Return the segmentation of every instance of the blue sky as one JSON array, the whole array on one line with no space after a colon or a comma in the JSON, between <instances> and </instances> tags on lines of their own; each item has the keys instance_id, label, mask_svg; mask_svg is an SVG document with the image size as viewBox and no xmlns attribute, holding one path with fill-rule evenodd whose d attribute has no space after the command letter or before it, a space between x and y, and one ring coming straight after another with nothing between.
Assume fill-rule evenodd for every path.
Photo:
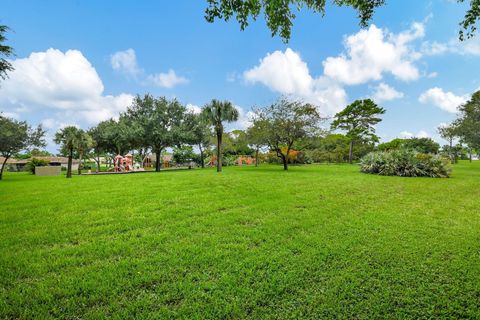
<instances>
[{"instance_id":1,"label":"blue sky","mask_svg":"<svg viewBox=\"0 0 480 320\"><path fill-rule=\"evenodd\" d=\"M328 6L325 18L305 10L299 12L295 21L290 42L286 44L278 37L272 37L261 18L242 32L235 21L209 24L203 18L206 1L198 0L160 1L94 0L72 1L63 0L29 1L5 0L2 4L0 22L12 28L8 43L15 48L16 56L13 62L16 69L7 81L0 83L0 110L9 116L35 123L43 123L51 137L59 127L72 124L87 128L124 110L133 95L147 93L175 97L195 110L214 98L232 100L242 111L242 119L231 127L242 128L247 127L250 108L270 103L283 94L316 103L324 115L331 115L355 99L373 97L387 110L383 121L376 129L384 141L397 137L430 136L442 142L436 134L436 127L455 118L456 107L467 99L480 85L477 75L480 68L480 36L466 43L457 41L458 26L467 7L448 0L416 1L388 1L386 6L377 10L369 28L360 29L353 9ZM49 150L55 151L56 147L50 143Z\"/></svg>"}]
</instances>

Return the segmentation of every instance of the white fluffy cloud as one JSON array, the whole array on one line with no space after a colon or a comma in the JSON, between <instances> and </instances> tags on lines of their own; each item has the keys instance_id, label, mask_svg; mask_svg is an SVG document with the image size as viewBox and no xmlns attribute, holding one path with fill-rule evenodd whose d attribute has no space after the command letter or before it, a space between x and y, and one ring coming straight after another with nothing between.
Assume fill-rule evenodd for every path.
<instances>
[{"instance_id":1,"label":"white fluffy cloud","mask_svg":"<svg viewBox=\"0 0 480 320\"><path fill-rule=\"evenodd\" d=\"M428 55L456 54L463 55L467 55L480 56L480 40L476 37L473 38L466 40L462 42L457 38L453 38L447 42L429 41L425 41L422 45L421 50L423 54Z\"/></svg>"},{"instance_id":2,"label":"white fluffy cloud","mask_svg":"<svg viewBox=\"0 0 480 320\"><path fill-rule=\"evenodd\" d=\"M416 137L417 138L429 138L430 136L426 131L422 130L421 130L416 134L412 133L408 131L403 131L400 133L400 137L403 138L408 139Z\"/></svg>"},{"instance_id":3,"label":"white fluffy cloud","mask_svg":"<svg viewBox=\"0 0 480 320\"><path fill-rule=\"evenodd\" d=\"M238 120L234 123L232 125L232 129L235 129L244 130L251 126L252 124L252 120L255 114L251 111L244 112L246 111L240 106L236 106L234 107L238 110L239 114Z\"/></svg>"},{"instance_id":4,"label":"white fluffy cloud","mask_svg":"<svg viewBox=\"0 0 480 320\"><path fill-rule=\"evenodd\" d=\"M201 112L201 108L197 105L195 105L190 103L186 105L186 107L187 111L192 112L195 114L199 114Z\"/></svg>"},{"instance_id":5,"label":"white fluffy cloud","mask_svg":"<svg viewBox=\"0 0 480 320\"><path fill-rule=\"evenodd\" d=\"M181 84L185 84L189 82L187 78L179 76L176 73L173 69L171 69L166 73L160 73L148 76L148 80L155 85L160 87L169 88L169 89Z\"/></svg>"},{"instance_id":6,"label":"white fluffy cloud","mask_svg":"<svg viewBox=\"0 0 480 320\"><path fill-rule=\"evenodd\" d=\"M116 116L130 104L133 97L128 94L121 94L116 96L103 94L104 90L103 84L95 69L79 50L69 50L65 52L55 49L49 49L44 52L35 52L26 58L13 60L12 63L15 70L9 74L9 78L2 83L2 90L0 90L0 103L7 108L7 113L13 110L28 111L49 109L56 112L59 118L95 123Z\"/></svg>"},{"instance_id":7,"label":"white fluffy cloud","mask_svg":"<svg viewBox=\"0 0 480 320\"><path fill-rule=\"evenodd\" d=\"M259 65L251 69L244 72L245 79L250 82L260 82L267 86L273 90L286 94L291 94L306 95L311 92L313 84L313 78L310 76L307 64L301 59L300 55L289 48L284 51L286 52L276 51L267 55L261 60Z\"/></svg>"},{"instance_id":8,"label":"white fluffy cloud","mask_svg":"<svg viewBox=\"0 0 480 320\"><path fill-rule=\"evenodd\" d=\"M111 56L111 65L113 69L124 73L131 76L135 77L142 72L137 63L136 54L134 50L130 48L124 51L119 51L115 53Z\"/></svg>"},{"instance_id":9,"label":"white fluffy cloud","mask_svg":"<svg viewBox=\"0 0 480 320\"><path fill-rule=\"evenodd\" d=\"M411 47L415 40L423 38L425 34L423 23L413 23L408 30L395 34L372 25L367 29L346 37L344 42L345 53L336 57L328 57L323 62L323 75L315 77L311 75L307 63L303 61L299 53L287 48L284 52L278 51L268 54L260 61L258 65L244 72L243 77L247 83L261 83L274 91L284 95L291 95L317 105L324 114L331 115L345 107L347 100L347 96L344 86L364 84L370 81L379 81L388 73L403 81L417 80L421 75L415 63L422 55ZM386 101L403 97L404 94L381 82L376 88L374 94L380 101Z\"/></svg>"},{"instance_id":10,"label":"white fluffy cloud","mask_svg":"<svg viewBox=\"0 0 480 320\"><path fill-rule=\"evenodd\" d=\"M458 96L451 92L446 92L441 88L435 87L423 92L419 98L419 102L426 104L431 104L441 109L451 113L455 113L458 111L458 107L468 101L468 95Z\"/></svg>"},{"instance_id":11,"label":"white fluffy cloud","mask_svg":"<svg viewBox=\"0 0 480 320\"><path fill-rule=\"evenodd\" d=\"M388 101L401 98L405 95L403 93L398 91L394 88L384 83L380 83L379 85L375 87L373 95L374 101L378 102Z\"/></svg>"},{"instance_id":12,"label":"white fluffy cloud","mask_svg":"<svg viewBox=\"0 0 480 320\"><path fill-rule=\"evenodd\" d=\"M419 79L420 74L414 62L419 59L421 55L410 47L410 43L425 36L423 23L413 23L409 30L396 34L390 33L373 25L368 28L346 38L344 44L346 51L344 54L337 57L329 57L323 62L325 75L342 83L349 85L355 85L365 83L372 80L381 80L384 73L390 73L400 80L407 81Z\"/></svg>"},{"instance_id":13,"label":"white fluffy cloud","mask_svg":"<svg viewBox=\"0 0 480 320\"><path fill-rule=\"evenodd\" d=\"M137 60L135 50L131 48L124 51L119 51L111 55L111 65L113 69L119 71L136 79L140 76L147 81L141 81L141 83L154 85L156 86L170 89L178 85L186 84L190 81L187 78L177 75L173 69L169 69L168 72L159 73L155 74L145 75L143 69L140 68Z\"/></svg>"},{"instance_id":14,"label":"white fluffy cloud","mask_svg":"<svg viewBox=\"0 0 480 320\"><path fill-rule=\"evenodd\" d=\"M249 83L262 83L273 91L303 99L308 102L316 104L320 107L320 111L326 114L333 114L345 106L346 102L346 93L344 88L325 77L313 78L310 74L307 64L303 61L298 53L287 47L286 52L277 51L266 55L257 66L244 72L244 79Z\"/></svg>"},{"instance_id":15,"label":"white fluffy cloud","mask_svg":"<svg viewBox=\"0 0 480 320\"><path fill-rule=\"evenodd\" d=\"M400 133L400 137L403 138L409 138L407 139L414 137L414 134L408 131L403 131Z\"/></svg>"}]
</instances>

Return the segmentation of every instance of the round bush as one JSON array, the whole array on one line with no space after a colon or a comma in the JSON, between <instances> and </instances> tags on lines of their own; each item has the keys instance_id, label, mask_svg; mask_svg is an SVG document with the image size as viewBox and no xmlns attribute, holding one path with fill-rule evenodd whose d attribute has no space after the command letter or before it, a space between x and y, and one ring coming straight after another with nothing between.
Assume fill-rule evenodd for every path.
<instances>
[{"instance_id":1,"label":"round bush","mask_svg":"<svg viewBox=\"0 0 480 320\"><path fill-rule=\"evenodd\" d=\"M31 172L33 174L35 173L35 169L36 167L47 166L49 165L49 162L45 160L41 159L33 158L25 164L25 171Z\"/></svg>"},{"instance_id":2,"label":"round bush","mask_svg":"<svg viewBox=\"0 0 480 320\"><path fill-rule=\"evenodd\" d=\"M368 173L389 176L418 177L431 177L442 178L449 177L451 170L448 159L438 155L420 153L413 150L401 149L400 150L372 152L363 157L360 163L362 173Z\"/></svg>"}]
</instances>

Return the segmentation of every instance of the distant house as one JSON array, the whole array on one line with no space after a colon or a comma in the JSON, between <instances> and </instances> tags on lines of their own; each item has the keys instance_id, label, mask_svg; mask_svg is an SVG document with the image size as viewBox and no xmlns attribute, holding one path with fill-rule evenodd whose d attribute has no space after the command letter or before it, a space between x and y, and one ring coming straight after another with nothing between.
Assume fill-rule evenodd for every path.
<instances>
[{"instance_id":1,"label":"distant house","mask_svg":"<svg viewBox=\"0 0 480 320\"><path fill-rule=\"evenodd\" d=\"M5 166L6 170L11 164L15 163L16 160L14 159L10 159L6 162ZM0 156L0 169L2 169L3 164L5 160L5 158Z\"/></svg>"},{"instance_id":2,"label":"distant house","mask_svg":"<svg viewBox=\"0 0 480 320\"><path fill-rule=\"evenodd\" d=\"M27 162L28 162L33 158L46 161L48 162L50 166L56 166L67 167L68 163L68 157L40 156L34 157L27 159L17 160L13 159L9 159L6 164L6 169L13 172L24 171L25 166ZM72 163L72 170L78 170L79 160L73 158ZM5 158L1 157L0 156L0 169Z\"/></svg>"}]
</instances>

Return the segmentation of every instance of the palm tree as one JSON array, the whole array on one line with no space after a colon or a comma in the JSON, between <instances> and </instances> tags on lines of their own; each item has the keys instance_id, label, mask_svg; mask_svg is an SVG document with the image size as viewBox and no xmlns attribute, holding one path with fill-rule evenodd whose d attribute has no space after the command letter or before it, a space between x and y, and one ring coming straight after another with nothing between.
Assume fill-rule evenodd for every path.
<instances>
[{"instance_id":1,"label":"palm tree","mask_svg":"<svg viewBox=\"0 0 480 320\"><path fill-rule=\"evenodd\" d=\"M220 101L213 99L210 103L205 106L202 111L202 114L209 123L214 127L217 138L217 172L222 172L222 138L224 129L223 124L224 121L229 122L233 122L238 120L239 114L238 110L234 107L232 103L228 101Z\"/></svg>"},{"instance_id":2,"label":"palm tree","mask_svg":"<svg viewBox=\"0 0 480 320\"><path fill-rule=\"evenodd\" d=\"M76 148L78 152L79 158L78 174L80 175L81 174L82 164L82 159L84 154L88 152L93 146L94 145L92 137L86 132L83 130L79 130L77 139L76 144Z\"/></svg>"},{"instance_id":3,"label":"palm tree","mask_svg":"<svg viewBox=\"0 0 480 320\"><path fill-rule=\"evenodd\" d=\"M67 178L72 178L72 166L73 152L77 145L78 138L81 132L77 127L72 126L68 126L58 131L55 136L54 142L62 145L62 147L68 154Z\"/></svg>"},{"instance_id":4,"label":"palm tree","mask_svg":"<svg viewBox=\"0 0 480 320\"><path fill-rule=\"evenodd\" d=\"M7 76L7 72L12 71L13 71L13 67L12 65L6 58L13 56L14 54L13 48L4 44L5 41L7 40L5 34L9 29L8 27L4 25L0 25L0 79L6 80Z\"/></svg>"}]
</instances>

